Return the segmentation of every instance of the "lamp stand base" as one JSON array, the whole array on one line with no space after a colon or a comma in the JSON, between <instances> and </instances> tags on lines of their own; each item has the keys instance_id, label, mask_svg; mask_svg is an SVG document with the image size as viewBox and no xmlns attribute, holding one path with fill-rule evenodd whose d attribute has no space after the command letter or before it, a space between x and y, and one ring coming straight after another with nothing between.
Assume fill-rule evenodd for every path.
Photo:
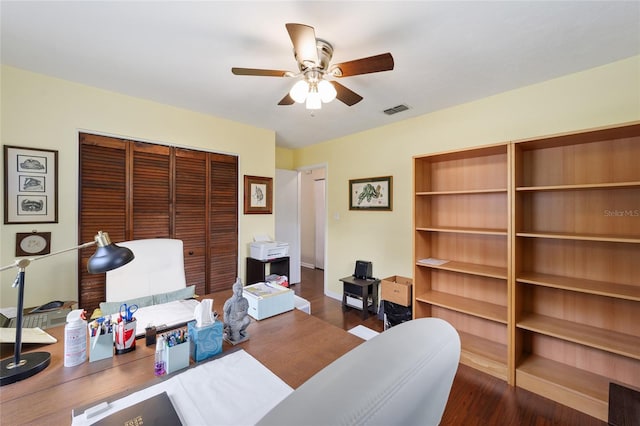
<instances>
[{"instance_id":1,"label":"lamp stand base","mask_svg":"<svg viewBox=\"0 0 640 426\"><path fill-rule=\"evenodd\" d=\"M31 377L44 369L50 364L51 358L50 353L44 352L31 352L29 353L21 354L20 359L21 360L19 365L14 365L15 357L11 357L0 361L1 365L0 387L6 385Z\"/></svg>"}]
</instances>

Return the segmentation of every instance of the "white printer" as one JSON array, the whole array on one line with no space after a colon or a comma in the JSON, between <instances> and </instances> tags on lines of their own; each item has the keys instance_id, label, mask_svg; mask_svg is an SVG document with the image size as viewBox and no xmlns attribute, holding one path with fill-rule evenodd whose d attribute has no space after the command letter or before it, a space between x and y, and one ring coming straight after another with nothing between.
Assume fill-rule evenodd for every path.
<instances>
[{"instance_id":1,"label":"white printer","mask_svg":"<svg viewBox=\"0 0 640 426\"><path fill-rule=\"evenodd\" d=\"M267 235L256 235L254 238L254 242L250 243L250 257L260 260L269 260L282 257L285 257L289 255L289 244L285 242L272 241Z\"/></svg>"}]
</instances>

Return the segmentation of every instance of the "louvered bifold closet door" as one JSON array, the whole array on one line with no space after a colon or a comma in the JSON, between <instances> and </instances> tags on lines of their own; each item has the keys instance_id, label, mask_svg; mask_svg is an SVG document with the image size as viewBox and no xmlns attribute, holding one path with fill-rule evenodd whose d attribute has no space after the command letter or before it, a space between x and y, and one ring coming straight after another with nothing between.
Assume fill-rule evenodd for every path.
<instances>
[{"instance_id":1,"label":"louvered bifold closet door","mask_svg":"<svg viewBox=\"0 0 640 426\"><path fill-rule=\"evenodd\" d=\"M226 155L86 134L80 134L80 170L79 233L81 242L90 241L98 230L108 231L113 242L151 238L175 238L183 241L186 279L187 285L195 285L197 295L231 288L238 273L238 163L236 156ZM79 272L78 306L91 312L105 299L105 274L89 275L86 271L87 260L94 252L93 248L83 250Z\"/></svg>"},{"instance_id":2,"label":"louvered bifold closet door","mask_svg":"<svg viewBox=\"0 0 640 426\"><path fill-rule=\"evenodd\" d=\"M171 187L172 183L171 156L171 147L138 142L134 142L131 173L132 179L132 206L131 227L133 234L131 240L154 238L171 238L172 232L171 225Z\"/></svg>"},{"instance_id":3,"label":"louvered bifold closet door","mask_svg":"<svg viewBox=\"0 0 640 426\"><path fill-rule=\"evenodd\" d=\"M113 242L126 240L127 229L126 218L126 192L127 187L126 174L127 142L120 140L96 135L80 134L79 177L80 186L79 191L79 244L93 240L96 233L101 230L107 232ZM105 274L88 274L87 269L87 261L95 252L95 246L80 250L79 261L78 293L80 307L91 313L105 298Z\"/></svg>"},{"instance_id":4,"label":"louvered bifold closet door","mask_svg":"<svg viewBox=\"0 0 640 426\"><path fill-rule=\"evenodd\" d=\"M175 238L183 241L184 249L184 262L187 285L196 285L196 294L202 295L208 292L206 287L207 267L206 257L208 240L208 228L207 217L209 216L207 154L206 152L175 148Z\"/></svg>"},{"instance_id":5,"label":"louvered bifold closet door","mask_svg":"<svg viewBox=\"0 0 640 426\"><path fill-rule=\"evenodd\" d=\"M230 288L237 276L238 272L238 166L237 157L218 154L209 154L211 173L210 203L211 209L210 222L210 237L211 243L209 260L210 270L209 291L211 292Z\"/></svg>"}]
</instances>

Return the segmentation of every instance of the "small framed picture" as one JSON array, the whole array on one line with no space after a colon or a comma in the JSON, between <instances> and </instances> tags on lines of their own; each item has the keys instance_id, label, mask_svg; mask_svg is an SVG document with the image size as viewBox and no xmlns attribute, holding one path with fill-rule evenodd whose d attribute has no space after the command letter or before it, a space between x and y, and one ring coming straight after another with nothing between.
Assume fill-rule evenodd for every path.
<instances>
[{"instance_id":1,"label":"small framed picture","mask_svg":"<svg viewBox=\"0 0 640 426\"><path fill-rule=\"evenodd\" d=\"M58 174L58 152L53 150L37 149L4 145L4 224L42 223L58 223L57 181Z\"/></svg>"},{"instance_id":2,"label":"small framed picture","mask_svg":"<svg viewBox=\"0 0 640 426\"><path fill-rule=\"evenodd\" d=\"M272 178L244 175L244 214L272 214L273 190L273 183Z\"/></svg>"},{"instance_id":3,"label":"small framed picture","mask_svg":"<svg viewBox=\"0 0 640 426\"><path fill-rule=\"evenodd\" d=\"M392 176L381 177L357 179L349 180L349 210L373 210L392 211Z\"/></svg>"},{"instance_id":4,"label":"small framed picture","mask_svg":"<svg viewBox=\"0 0 640 426\"><path fill-rule=\"evenodd\" d=\"M50 254L51 232L37 232L35 231L30 233L16 233L16 251L15 255L18 257L23 256L28 256Z\"/></svg>"}]
</instances>

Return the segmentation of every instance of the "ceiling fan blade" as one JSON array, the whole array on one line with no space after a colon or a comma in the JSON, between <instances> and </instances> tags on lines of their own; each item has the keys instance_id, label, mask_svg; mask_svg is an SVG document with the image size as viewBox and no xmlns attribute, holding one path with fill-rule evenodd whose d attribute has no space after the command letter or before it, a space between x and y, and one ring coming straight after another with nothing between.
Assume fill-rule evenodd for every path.
<instances>
[{"instance_id":1,"label":"ceiling fan blade","mask_svg":"<svg viewBox=\"0 0 640 426\"><path fill-rule=\"evenodd\" d=\"M278 105L291 105L295 103L296 102L292 99L288 93L279 101Z\"/></svg>"},{"instance_id":2,"label":"ceiling fan blade","mask_svg":"<svg viewBox=\"0 0 640 426\"><path fill-rule=\"evenodd\" d=\"M336 77L345 77L363 74L379 72L384 71L393 70L394 66L394 61L392 55L389 53L382 54L336 64L331 67L330 73Z\"/></svg>"},{"instance_id":3,"label":"ceiling fan blade","mask_svg":"<svg viewBox=\"0 0 640 426\"><path fill-rule=\"evenodd\" d=\"M291 72L287 71L277 70L261 69L245 68L241 68L233 67L231 72L235 75L261 76L276 77L283 77L290 76Z\"/></svg>"},{"instance_id":4,"label":"ceiling fan blade","mask_svg":"<svg viewBox=\"0 0 640 426\"><path fill-rule=\"evenodd\" d=\"M313 27L307 25L294 23L287 23L286 27L293 44L295 55L298 62L308 67L311 66L315 66L319 63L316 40L315 31Z\"/></svg>"},{"instance_id":5,"label":"ceiling fan blade","mask_svg":"<svg viewBox=\"0 0 640 426\"><path fill-rule=\"evenodd\" d=\"M347 105L351 106L361 101L364 98L341 84L335 81L329 81L335 88L337 93L336 98Z\"/></svg>"}]
</instances>

